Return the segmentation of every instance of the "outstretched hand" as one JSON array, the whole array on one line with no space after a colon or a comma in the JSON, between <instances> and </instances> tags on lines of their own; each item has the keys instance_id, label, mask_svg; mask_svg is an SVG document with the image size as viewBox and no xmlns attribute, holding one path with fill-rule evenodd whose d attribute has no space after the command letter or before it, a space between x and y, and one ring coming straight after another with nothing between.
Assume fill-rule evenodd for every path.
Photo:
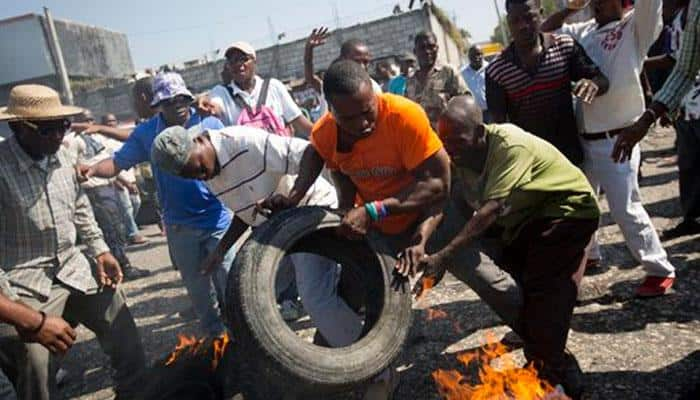
<instances>
[{"instance_id":1,"label":"outstretched hand","mask_svg":"<svg viewBox=\"0 0 700 400\"><path fill-rule=\"evenodd\" d=\"M447 270L447 258L440 253L436 253L431 255L427 255L421 258L418 268L424 273L416 283L413 289L413 293L417 299L421 298L429 290L441 282L445 275Z\"/></svg>"},{"instance_id":2,"label":"outstretched hand","mask_svg":"<svg viewBox=\"0 0 700 400\"><path fill-rule=\"evenodd\" d=\"M330 35L329 28L325 27L320 27L312 30L311 35L307 39L306 45L313 48L323 45L326 41Z\"/></svg>"}]
</instances>

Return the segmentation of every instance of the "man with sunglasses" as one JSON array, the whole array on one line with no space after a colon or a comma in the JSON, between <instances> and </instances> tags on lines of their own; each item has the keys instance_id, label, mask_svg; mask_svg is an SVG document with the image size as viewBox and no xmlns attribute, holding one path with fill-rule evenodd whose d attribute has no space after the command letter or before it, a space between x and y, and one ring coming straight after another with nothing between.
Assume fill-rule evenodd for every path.
<instances>
[{"instance_id":1,"label":"man with sunglasses","mask_svg":"<svg viewBox=\"0 0 700 400\"><path fill-rule=\"evenodd\" d=\"M212 102L222 108L221 119L225 126L237 125L240 116L243 111L242 101L250 107L256 107L263 92L263 87L266 80L257 75L256 52L250 44L243 42L235 42L225 51L226 62L225 67L228 71L227 77L231 78L230 84L216 86L210 91L209 96ZM291 96L283 83L276 79L269 78L266 100L263 105L271 108L275 115L283 124L292 126L296 132L310 132L313 124L302 114L301 110Z\"/></svg>"},{"instance_id":2,"label":"man with sunglasses","mask_svg":"<svg viewBox=\"0 0 700 400\"><path fill-rule=\"evenodd\" d=\"M203 275L199 270L199 265L216 247L218 242L224 235L231 221L231 214L223 205L201 182L179 178L163 172L155 165L151 165L157 183L158 195L164 214L170 256L174 265L180 272L204 333L212 335L220 335L225 329L220 317L219 304L224 295L226 271L233 259L233 250L227 253L221 268L211 275ZM205 129L219 129L224 127L214 116L204 118L196 114L191 105L195 99L178 73L161 73L154 79L152 107L160 111L149 120L139 125L113 157L90 167L83 166L79 167L82 180L94 176L109 178L140 163L150 161L151 149L156 136L170 126L192 127L198 125Z\"/></svg>"},{"instance_id":3,"label":"man with sunglasses","mask_svg":"<svg viewBox=\"0 0 700 400\"><path fill-rule=\"evenodd\" d=\"M83 324L94 332L116 371L115 377L117 398L134 398L145 366L145 357L139 334L119 285L123 278L119 264L109 251L98 226L88 199L76 180L74 167L62 142L70 126L69 118L84 112L80 108L61 105L58 94L48 87L37 85L18 85L11 90L8 107L0 108L0 121L7 120L14 136L0 145L0 278L0 293L12 301L21 302L24 307L21 314L12 314L21 320L8 324L0 324L0 368L11 376L20 399L45 400L57 397L54 373L49 366L52 354L64 354L76 340L76 333L66 321ZM86 247L84 255L75 243L78 234Z\"/></svg>"}]
</instances>

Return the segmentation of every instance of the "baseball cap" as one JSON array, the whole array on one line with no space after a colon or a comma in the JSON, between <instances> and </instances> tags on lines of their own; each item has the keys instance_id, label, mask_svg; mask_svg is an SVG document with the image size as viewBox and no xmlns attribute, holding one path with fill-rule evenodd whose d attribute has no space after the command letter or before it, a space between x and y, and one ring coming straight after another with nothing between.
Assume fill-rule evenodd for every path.
<instances>
[{"instance_id":1,"label":"baseball cap","mask_svg":"<svg viewBox=\"0 0 700 400\"><path fill-rule=\"evenodd\" d=\"M179 126L173 126L166 129L157 136L153 143L151 153L151 161L163 171L174 176L178 176L181 172L186 164L195 145L194 138L200 135L205 130L199 125L195 125L189 129Z\"/></svg>"},{"instance_id":2,"label":"baseball cap","mask_svg":"<svg viewBox=\"0 0 700 400\"><path fill-rule=\"evenodd\" d=\"M256 57L256 53L254 47L250 44L246 42L241 41L237 41L228 46L224 54L226 58L232 50L236 49L250 56L255 59Z\"/></svg>"},{"instance_id":3,"label":"baseball cap","mask_svg":"<svg viewBox=\"0 0 700 400\"><path fill-rule=\"evenodd\" d=\"M194 101L194 96L189 90L180 74L173 72L168 72L164 73L161 73L156 76L153 82L153 99L150 105L153 107L157 106L161 102L173 98L180 95L184 95L189 97Z\"/></svg>"},{"instance_id":4,"label":"baseball cap","mask_svg":"<svg viewBox=\"0 0 700 400\"><path fill-rule=\"evenodd\" d=\"M417 62L417 60L415 56L412 52L407 51L402 53L398 56L398 60L401 61L413 61Z\"/></svg>"}]
</instances>

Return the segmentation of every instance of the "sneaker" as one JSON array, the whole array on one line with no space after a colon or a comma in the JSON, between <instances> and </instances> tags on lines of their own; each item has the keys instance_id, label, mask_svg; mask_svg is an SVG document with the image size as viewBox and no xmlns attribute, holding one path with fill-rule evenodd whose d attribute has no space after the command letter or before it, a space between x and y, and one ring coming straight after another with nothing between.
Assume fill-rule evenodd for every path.
<instances>
[{"instance_id":1,"label":"sneaker","mask_svg":"<svg viewBox=\"0 0 700 400\"><path fill-rule=\"evenodd\" d=\"M700 234L700 223L693 220L683 220L682 222L673 228L667 230L662 233L661 238L663 240L669 240L685 236Z\"/></svg>"},{"instance_id":2,"label":"sneaker","mask_svg":"<svg viewBox=\"0 0 700 400\"><path fill-rule=\"evenodd\" d=\"M666 295L673 285L675 278L667 277L658 277L648 276L643 282L636 290L636 297L642 298L646 298L662 296Z\"/></svg>"},{"instance_id":3,"label":"sneaker","mask_svg":"<svg viewBox=\"0 0 700 400\"><path fill-rule=\"evenodd\" d=\"M304 312L303 307L299 301L289 300L285 300L280 304L278 306L279 310L282 317L285 321L293 321L297 320L303 316Z\"/></svg>"},{"instance_id":4,"label":"sneaker","mask_svg":"<svg viewBox=\"0 0 700 400\"><path fill-rule=\"evenodd\" d=\"M137 234L129 238L129 244L132 245L138 245L145 244L149 242L149 240L142 235L141 234Z\"/></svg>"},{"instance_id":5,"label":"sneaker","mask_svg":"<svg viewBox=\"0 0 700 400\"><path fill-rule=\"evenodd\" d=\"M130 265L125 265L122 269L125 281L131 281L143 278L151 275L151 272L147 270L134 267Z\"/></svg>"},{"instance_id":6,"label":"sneaker","mask_svg":"<svg viewBox=\"0 0 700 400\"><path fill-rule=\"evenodd\" d=\"M368 385L364 395L363 400L392 400L399 383L399 375L393 367L389 367L386 371L376 378L373 382Z\"/></svg>"}]
</instances>

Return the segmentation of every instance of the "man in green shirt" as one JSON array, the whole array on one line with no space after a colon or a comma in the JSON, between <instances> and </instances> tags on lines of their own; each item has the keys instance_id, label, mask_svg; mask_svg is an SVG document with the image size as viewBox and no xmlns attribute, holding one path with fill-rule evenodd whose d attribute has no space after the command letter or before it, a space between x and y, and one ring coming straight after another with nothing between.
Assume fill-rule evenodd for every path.
<instances>
[{"instance_id":1,"label":"man in green shirt","mask_svg":"<svg viewBox=\"0 0 700 400\"><path fill-rule=\"evenodd\" d=\"M503 229L503 259L499 260L500 266L511 274L522 290L524 300L520 317L527 361L534 361L542 376L554 385L561 384L569 396L578 398L581 391L575 360L565 349L569 327L586 259L586 249L597 227L600 211L593 191L584 174L551 144L511 124L483 125L481 110L471 96L460 96L451 100L440 121L439 130L457 177L465 186L463 199L477 210L459 234L443 249L422 259L416 270L424 269L426 276L439 281L459 248L465 246L496 224Z\"/></svg>"}]
</instances>

